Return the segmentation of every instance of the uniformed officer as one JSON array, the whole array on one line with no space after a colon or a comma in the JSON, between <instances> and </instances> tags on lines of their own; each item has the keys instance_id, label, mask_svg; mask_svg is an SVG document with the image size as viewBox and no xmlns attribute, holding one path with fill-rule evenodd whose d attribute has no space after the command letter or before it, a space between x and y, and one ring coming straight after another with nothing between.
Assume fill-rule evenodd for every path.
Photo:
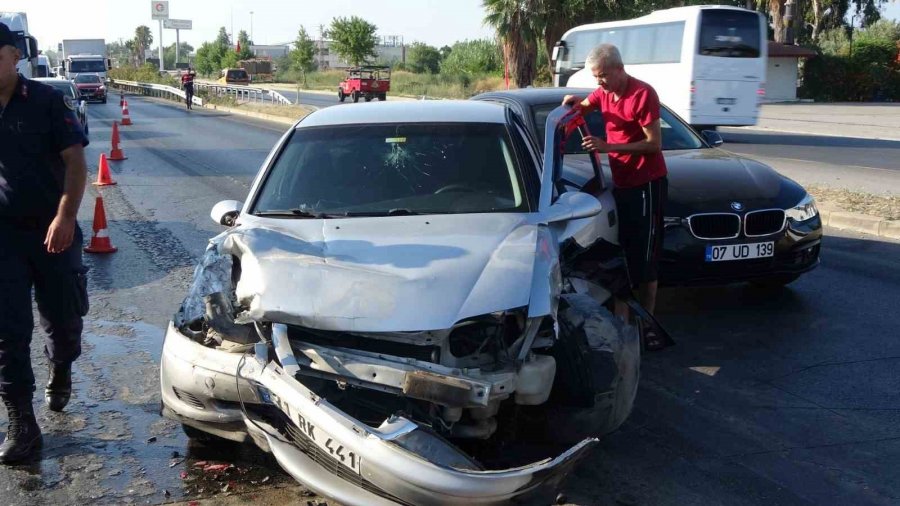
<instances>
[{"instance_id":1,"label":"uniformed officer","mask_svg":"<svg viewBox=\"0 0 900 506\"><path fill-rule=\"evenodd\" d=\"M30 345L33 328L31 293L33 286L42 326L49 336L44 349L50 365L50 380L46 389L46 400L51 410L61 411L71 396L71 364L81 353L82 318L88 310L85 271L81 258L82 233L75 220L86 182L86 166L83 148L88 144L70 98L51 87L25 78L17 73L16 64L21 55L15 44L15 36L5 24L0 23L0 394L8 412L9 421L6 437L0 448L0 463L7 464L24 461L37 455L42 443L41 433L35 419L32 402L35 381L30 358Z\"/></svg>"}]
</instances>

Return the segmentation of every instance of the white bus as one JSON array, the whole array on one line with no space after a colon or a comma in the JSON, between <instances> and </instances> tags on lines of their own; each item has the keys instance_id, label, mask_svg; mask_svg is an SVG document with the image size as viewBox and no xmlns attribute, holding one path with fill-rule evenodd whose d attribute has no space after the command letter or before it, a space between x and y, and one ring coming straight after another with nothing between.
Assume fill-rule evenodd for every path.
<instances>
[{"instance_id":1,"label":"white bus","mask_svg":"<svg viewBox=\"0 0 900 506\"><path fill-rule=\"evenodd\" d=\"M584 25L568 30L554 49L554 86L596 87L597 83L589 70L584 68L586 57L592 48L604 43L614 44L620 49L627 73L650 84L656 89L661 101L697 129L710 128L721 125L736 126L756 124L764 93L767 52L766 27L765 18L757 12L737 7L717 6L690 6L657 11L637 19Z\"/></svg>"}]
</instances>

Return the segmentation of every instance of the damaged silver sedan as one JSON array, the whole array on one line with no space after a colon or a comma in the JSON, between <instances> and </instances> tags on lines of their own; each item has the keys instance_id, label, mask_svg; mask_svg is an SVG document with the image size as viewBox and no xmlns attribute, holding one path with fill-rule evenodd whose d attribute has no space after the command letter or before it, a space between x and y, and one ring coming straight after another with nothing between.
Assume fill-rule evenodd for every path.
<instances>
[{"instance_id":1,"label":"damaged silver sedan","mask_svg":"<svg viewBox=\"0 0 900 506\"><path fill-rule=\"evenodd\" d=\"M429 504L504 504L553 500L563 479L603 436L618 427L629 416L637 388L640 358L638 334L609 313L610 297L627 284L615 229L614 203L594 156L595 178L577 185L561 178L566 136L578 134L578 115L561 107L549 116L543 161L532 137L508 109L489 103L441 101L388 103L323 109L303 119L284 135L264 163L245 203L225 200L212 210L213 218L230 229L211 240L188 294L167 329L161 362L162 413L182 424L189 437L250 441L272 454L289 474L316 492L348 505Z\"/></svg>"}]
</instances>

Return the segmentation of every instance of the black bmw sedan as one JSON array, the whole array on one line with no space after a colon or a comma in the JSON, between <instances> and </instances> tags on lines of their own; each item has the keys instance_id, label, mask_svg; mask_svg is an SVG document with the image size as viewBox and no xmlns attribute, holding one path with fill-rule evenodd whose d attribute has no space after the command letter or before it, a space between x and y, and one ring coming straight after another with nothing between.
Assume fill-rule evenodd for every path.
<instances>
[{"instance_id":1,"label":"black bmw sedan","mask_svg":"<svg viewBox=\"0 0 900 506\"><path fill-rule=\"evenodd\" d=\"M86 102L82 99L74 83L70 80L54 78L39 78L35 80L51 86L57 89L63 93L64 97L68 97L68 99L74 108L77 115L83 127L86 137L89 133L89 131Z\"/></svg>"},{"instance_id":2,"label":"black bmw sedan","mask_svg":"<svg viewBox=\"0 0 900 506\"><path fill-rule=\"evenodd\" d=\"M660 282L667 285L718 284L747 281L770 286L786 285L817 266L822 236L822 224L813 198L802 186L766 165L719 148L723 139L714 131L705 131L700 135L663 105L661 112L661 124L663 151L669 173L668 201L664 209L665 231L660 268ZM545 118L562 100L565 95L587 96L592 90L572 88L530 88L480 94L472 99L504 104L517 114L536 139L544 139ZM581 150L579 141L567 144L566 180L587 182L593 174L588 157L571 156ZM591 135L606 137L601 113L593 112L585 118ZM604 171L609 175L604 156Z\"/></svg>"}]
</instances>

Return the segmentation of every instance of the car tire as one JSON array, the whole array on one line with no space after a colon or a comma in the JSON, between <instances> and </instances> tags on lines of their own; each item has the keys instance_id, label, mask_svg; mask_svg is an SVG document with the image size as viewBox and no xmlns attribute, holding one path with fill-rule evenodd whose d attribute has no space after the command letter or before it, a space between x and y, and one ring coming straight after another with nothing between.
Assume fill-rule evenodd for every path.
<instances>
[{"instance_id":1,"label":"car tire","mask_svg":"<svg viewBox=\"0 0 900 506\"><path fill-rule=\"evenodd\" d=\"M359 101L359 92L357 91L353 91L351 95L352 100L355 104L356 103Z\"/></svg>"},{"instance_id":2,"label":"car tire","mask_svg":"<svg viewBox=\"0 0 900 506\"><path fill-rule=\"evenodd\" d=\"M364 98L365 102L370 102L373 98L372 96L368 95L367 94Z\"/></svg>"},{"instance_id":3,"label":"car tire","mask_svg":"<svg viewBox=\"0 0 900 506\"><path fill-rule=\"evenodd\" d=\"M89 134L89 127L87 123L85 123L84 126L84 132L85 136L88 136Z\"/></svg>"},{"instance_id":4,"label":"car tire","mask_svg":"<svg viewBox=\"0 0 900 506\"><path fill-rule=\"evenodd\" d=\"M537 407L543 412L543 431L546 439L557 443L574 444L588 437L598 437L616 430L631 413L637 390L640 371L640 341L636 328L625 325L606 308L587 294L570 294L562 296L558 313L560 337L551 352L556 361L556 375L550 400L545 405Z\"/></svg>"},{"instance_id":5,"label":"car tire","mask_svg":"<svg viewBox=\"0 0 900 506\"><path fill-rule=\"evenodd\" d=\"M103 104L107 104L107 99L104 98L101 102Z\"/></svg>"},{"instance_id":6,"label":"car tire","mask_svg":"<svg viewBox=\"0 0 900 506\"><path fill-rule=\"evenodd\" d=\"M230 440L208 433L192 426L186 424L182 424L182 429L185 434L190 440L206 444L231 444L235 443Z\"/></svg>"},{"instance_id":7,"label":"car tire","mask_svg":"<svg viewBox=\"0 0 900 506\"><path fill-rule=\"evenodd\" d=\"M341 88L340 90L339 88L338 94L339 102L345 102L346 96Z\"/></svg>"},{"instance_id":8,"label":"car tire","mask_svg":"<svg viewBox=\"0 0 900 506\"><path fill-rule=\"evenodd\" d=\"M385 93L381 93L380 95L379 93L378 100L381 101L385 101L386 99L386 95Z\"/></svg>"},{"instance_id":9,"label":"car tire","mask_svg":"<svg viewBox=\"0 0 900 506\"><path fill-rule=\"evenodd\" d=\"M800 274L781 274L753 280L752 279L751 284L756 287L766 289L780 289L797 280L800 276Z\"/></svg>"}]
</instances>

